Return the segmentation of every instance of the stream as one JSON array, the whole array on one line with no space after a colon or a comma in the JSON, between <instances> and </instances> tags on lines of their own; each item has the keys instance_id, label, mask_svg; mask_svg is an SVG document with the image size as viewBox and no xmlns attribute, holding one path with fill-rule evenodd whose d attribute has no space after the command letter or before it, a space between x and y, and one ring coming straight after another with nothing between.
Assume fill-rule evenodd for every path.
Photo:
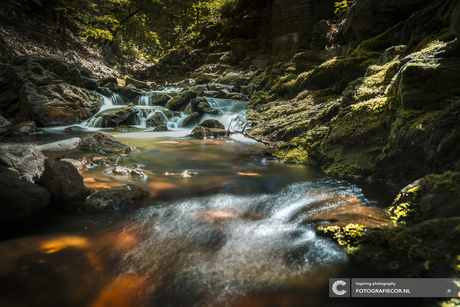
<instances>
[{"instance_id":1,"label":"stream","mask_svg":"<svg viewBox=\"0 0 460 307\"><path fill-rule=\"evenodd\" d=\"M348 263L345 251L331 240L316 235L317 216L351 205L356 209L389 206L393 195L379 185L349 182L328 177L317 167L275 163L262 154L266 146L237 134L227 138L194 139L189 136L191 129L180 126L188 111L173 114L163 107L152 106L148 97L139 99L136 107L140 109L136 130L124 133L104 128L100 116L127 105L121 98L115 94L105 100L105 104L98 114L72 131L63 127L45 128L46 133L5 139L8 143L34 142L40 144L78 136L83 139L101 130L111 133L120 141L137 149L118 161L119 165L141 169L148 175L143 178L114 176L102 165L89 169L82 174L86 185L96 191L132 183L143 187L151 194L145 202L129 210L91 214L76 208L46 216L24 232L0 243L0 306L295 306L338 306L336 301L328 299L328 278L352 273L356 276L367 276L368 268L354 268ZM246 102L212 99L211 104L220 111L218 115L206 115L200 119L214 118L238 131L245 122ZM144 124L157 111L167 117L168 132L154 132ZM75 159L90 158L93 153L76 150L67 157ZM359 304L350 300L341 305L366 306L369 301L362 300Z\"/></svg>"}]
</instances>

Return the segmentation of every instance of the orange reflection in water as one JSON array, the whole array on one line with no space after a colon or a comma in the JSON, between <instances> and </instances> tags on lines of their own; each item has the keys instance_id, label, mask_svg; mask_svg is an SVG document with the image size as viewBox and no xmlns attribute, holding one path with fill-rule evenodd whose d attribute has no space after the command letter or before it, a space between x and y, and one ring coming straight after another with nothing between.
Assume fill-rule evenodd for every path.
<instances>
[{"instance_id":1,"label":"orange reflection in water","mask_svg":"<svg viewBox=\"0 0 460 307\"><path fill-rule=\"evenodd\" d=\"M41 248L45 250L44 252L48 254L53 253L65 248L70 247L85 248L89 246L89 243L87 239L82 237L72 236L68 236L60 238L59 238L48 241L44 243L41 247Z\"/></svg>"},{"instance_id":2,"label":"orange reflection in water","mask_svg":"<svg viewBox=\"0 0 460 307\"><path fill-rule=\"evenodd\" d=\"M130 276L122 276L117 278L108 284L102 291L96 299L90 306L93 307L125 307L145 305L146 296L148 293L148 289L151 287L146 278L138 275L134 275Z\"/></svg>"}]
</instances>

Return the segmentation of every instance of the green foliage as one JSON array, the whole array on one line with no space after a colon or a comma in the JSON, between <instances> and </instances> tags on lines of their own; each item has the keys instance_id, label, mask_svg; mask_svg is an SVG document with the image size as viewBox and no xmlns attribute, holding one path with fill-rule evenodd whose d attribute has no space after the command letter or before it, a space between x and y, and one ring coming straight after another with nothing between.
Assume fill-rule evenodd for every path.
<instances>
[{"instance_id":1,"label":"green foliage","mask_svg":"<svg viewBox=\"0 0 460 307\"><path fill-rule=\"evenodd\" d=\"M348 11L350 8L355 2L354 1L346 0L342 0L344 1L336 2L334 3L335 9L334 14L339 15L343 14L343 13Z\"/></svg>"},{"instance_id":2,"label":"green foliage","mask_svg":"<svg viewBox=\"0 0 460 307\"><path fill-rule=\"evenodd\" d=\"M237 0L184 0L180 1L170 0L146 0L142 1L132 0L56 0L54 8L63 18L60 23L69 28L89 43L96 47L111 46L113 51L130 57L150 59L154 59L174 50L185 46L186 42L197 37L202 26L207 23L220 21L222 10L226 10Z\"/></svg>"}]
</instances>

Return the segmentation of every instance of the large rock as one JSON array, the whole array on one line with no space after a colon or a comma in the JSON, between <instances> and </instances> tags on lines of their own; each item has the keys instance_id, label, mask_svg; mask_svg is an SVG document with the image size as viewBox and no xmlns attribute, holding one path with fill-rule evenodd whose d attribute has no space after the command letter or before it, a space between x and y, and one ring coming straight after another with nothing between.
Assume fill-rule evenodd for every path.
<instances>
[{"instance_id":1,"label":"large rock","mask_svg":"<svg viewBox=\"0 0 460 307\"><path fill-rule=\"evenodd\" d=\"M345 25L344 32L347 41L362 41L368 39L386 31L389 28L408 18L412 14L423 6L431 3L431 0L409 0L405 1L393 0L374 1L358 0L351 8L348 14Z\"/></svg>"},{"instance_id":2,"label":"large rock","mask_svg":"<svg viewBox=\"0 0 460 307\"><path fill-rule=\"evenodd\" d=\"M130 77L126 78L126 85L130 85L130 84L136 87L136 88L140 88L149 89L150 87L147 82L140 81L133 78L128 78Z\"/></svg>"},{"instance_id":3,"label":"large rock","mask_svg":"<svg viewBox=\"0 0 460 307\"><path fill-rule=\"evenodd\" d=\"M8 135L12 133L13 129L13 127L11 123L6 119L4 117L0 116L0 137L3 137Z\"/></svg>"},{"instance_id":4,"label":"large rock","mask_svg":"<svg viewBox=\"0 0 460 307\"><path fill-rule=\"evenodd\" d=\"M192 133L193 137L198 138L211 138L224 137L228 135L223 124L218 121L214 119L209 119L204 121L193 129Z\"/></svg>"},{"instance_id":5,"label":"large rock","mask_svg":"<svg viewBox=\"0 0 460 307\"><path fill-rule=\"evenodd\" d=\"M453 57L441 58L428 61L422 60L414 62L410 62L403 67L395 80L391 85L389 90L397 93L405 109L412 108L421 109L433 104L436 104L448 98L460 95L460 89L458 85L460 81L460 62L458 58Z\"/></svg>"},{"instance_id":6,"label":"large rock","mask_svg":"<svg viewBox=\"0 0 460 307\"><path fill-rule=\"evenodd\" d=\"M24 135L28 135L36 133L40 130L37 129L36 123L32 121L28 121L30 122L23 122L18 124L13 127L13 133L15 134Z\"/></svg>"},{"instance_id":7,"label":"large rock","mask_svg":"<svg viewBox=\"0 0 460 307\"><path fill-rule=\"evenodd\" d=\"M111 153L122 150L123 152L127 153L132 150L125 144L116 140L113 136L107 133L103 132L98 132L92 137L86 139L81 142L79 149L87 151L98 152L102 151L106 153Z\"/></svg>"},{"instance_id":8,"label":"large rock","mask_svg":"<svg viewBox=\"0 0 460 307\"><path fill-rule=\"evenodd\" d=\"M102 120L100 122L103 127L117 127L121 125L134 125L138 124L139 119L137 115L140 111L132 107L126 107L117 110L117 111L102 116Z\"/></svg>"},{"instance_id":9,"label":"large rock","mask_svg":"<svg viewBox=\"0 0 460 307\"><path fill-rule=\"evenodd\" d=\"M106 210L118 210L124 207L128 207L140 202L144 200L145 196L144 190L141 187L131 184L126 185L126 186L103 190L93 194L87 198L83 206L83 209L90 212L100 212Z\"/></svg>"},{"instance_id":10,"label":"large rock","mask_svg":"<svg viewBox=\"0 0 460 307\"><path fill-rule=\"evenodd\" d=\"M37 146L35 147L38 149L49 159L58 159L62 158L66 156L78 148L81 142L81 138L73 138L64 140Z\"/></svg>"},{"instance_id":11,"label":"large rock","mask_svg":"<svg viewBox=\"0 0 460 307\"><path fill-rule=\"evenodd\" d=\"M59 161L66 162L67 162L71 164L81 173L85 172L87 169L86 165L81 161L73 159L65 158L63 159L62 159Z\"/></svg>"},{"instance_id":12,"label":"large rock","mask_svg":"<svg viewBox=\"0 0 460 307\"><path fill-rule=\"evenodd\" d=\"M196 98L198 94L194 91L187 90L182 92L178 95L169 101L166 105L166 107L173 111L178 111L180 110L188 104L192 99Z\"/></svg>"},{"instance_id":13,"label":"large rock","mask_svg":"<svg viewBox=\"0 0 460 307\"><path fill-rule=\"evenodd\" d=\"M460 185L460 173L456 172L448 171L441 175L435 175L429 176L424 180L427 187L426 192L420 199L420 209L422 216L428 219L456 217L460 217L460 198L457 190Z\"/></svg>"},{"instance_id":14,"label":"large rock","mask_svg":"<svg viewBox=\"0 0 460 307\"><path fill-rule=\"evenodd\" d=\"M202 116L203 115L198 112L194 112L182 120L180 127L184 127L193 126L197 125Z\"/></svg>"},{"instance_id":15,"label":"large rock","mask_svg":"<svg viewBox=\"0 0 460 307\"><path fill-rule=\"evenodd\" d=\"M20 106L19 111L15 118L20 121L28 121L33 120L42 126L59 125L67 125L81 122L91 117L98 112L103 103L98 94L87 90L63 83L54 85L46 85L38 87L34 87L29 83L25 83L19 91L20 101Z\"/></svg>"},{"instance_id":16,"label":"large rock","mask_svg":"<svg viewBox=\"0 0 460 307\"><path fill-rule=\"evenodd\" d=\"M32 183L38 182L43 173L44 169L44 162L46 158L41 151L37 149L32 146L24 145L2 145L0 148L0 166L16 169L20 174L22 179L24 179Z\"/></svg>"},{"instance_id":17,"label":"large rock","mask_svg":"<svg viewBox=\"0 0 460 307\"><path fill-rule=\"evenodd\" d=\"M49 204L50 194L46 188L35 185L19 178L16 172L0 165L0 218L9 219L16 219L28 217L47 206Z\"/></svg>"},{"instance_id":18,"label":"large rock","mask_svg":"<svg viewBox=\"0 0 460 307\"><path fill-rule=\"evenodd\" d=\"M197 127L214 128L221 129L225 129L225 127L222 123L217 120L213 119L207 119L198 125Z\"/></svg>"},{"instance_id":19,"label":"large rock","mask_svg":"<svg viewBox=\"0 0 460 307\"><path fill-rule=\"evenodd\" d=\"M82 201L86 199L91 194L91 190L84 185L83 178L75 167L75 166L68 162L61 161L57 161L50 159L45 159L45 171L41 177L41 181L44 186L46 186L57 199L70 203Z\"/></svg>"},{"instance_id":20,"label":"large rock","mask_svg":"<svg viewBox=\"0 0 460 307\"><path fill-rule=\"evenodd\" d=\"M166 125L168 121L168 120L165 115L161 112L160 111L156 111L151 117L147 119L146 124L147 127L156 127L162 125Z\"/></svg>"},{"instance_id":21,"label":"large rock","mask_svg":"<svg viewBox=\"0 0 460 307\"><path fill-rule=\"evenodd\" d=\"M455 48L455 52L457 55L460 54L460 2L457 2L456 6L455 6L451 16L451 27L452 31L456 34L457 40Z\"/></svg>"}]
</instances>

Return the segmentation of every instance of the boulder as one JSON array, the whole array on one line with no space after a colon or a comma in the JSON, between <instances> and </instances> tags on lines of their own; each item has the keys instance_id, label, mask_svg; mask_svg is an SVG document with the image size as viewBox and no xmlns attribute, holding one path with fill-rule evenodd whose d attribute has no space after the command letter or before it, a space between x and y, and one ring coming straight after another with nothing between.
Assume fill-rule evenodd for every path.
<instances>
[{"instance_id":1,"label":"boulder","mask_svg":"<svg viewBox=\"0 0 460 307\"><path fill-rule=\"evenodd\" d=\"M129 107L122 108L108 114L102 115L102 119L100 122L103 127L117 127L121 125L134 125L138 124L139 120L138 115L139 111L135 108L128 106Z\"/></svg>"},{"instance_id":2,"label":"boulder","mask_svg":"<svg viewBox=\"0 0 460 307\"><path fill-rule=\"evenodd\" d=\"M412 108L421 109L433 104L436 104L451 97L460 95L460 89L458 85L460 81L460 63L456 57L448 57L446 58L439 58L428 61L421 60L407 63L400 71L394 81L390 86L389 91L396 91L402 103L404 109Z\"/></svg>"},{"instance_id":3,"label":"boulder","mask_svg":"<svg viewBox=\"0 0 460 307\"><path fill-rule=\"evenodd\" d=\"M198 139L209 138L226 137L228 132L224 129L210 128L206 128L198 126L193 129L192 134L194 138L200 138Z\"/></svg>"},{"instance_id":4,"label":"boulder","mask_svg":"<svg viewBox=\"0 0 460 307\"><path fill-rule=\"evenodd\" d=\"M73 138L46 144L34 147L38 149L44 154L44 156L50 159L58 159L62 158L66 156L78 148L81 142L81 139L77 137L78 138Z\"/></svg>"},{"instance_id":5,"label":"boulder","mask_svg":"<svg viewBox=\"0 0 460 307\"><path fill-rule=\"evenodd\" d=\"M351 8L347 16L344 29L344 34L347 41L362 41L370 38L382 33L388 29L402 21L406 20L409 16L424 6L433 2L430 0L409 0L405 1L393 0L374 1L358 0Z\"/></svg>"},{"instance_id":6,"label":"boulder","mask_svg":"<svg viewBox=\"0 0 460 307\"><path fill-rule=\"evenodd\" d=\"M94 152L98 152L102 151L106 153L111 153L122 150L123 152L128 153L132 150L125 144L116 140L113 136L107 133L103 132L97 132L95 135L82 141L79 147L80 150L90 151Z\"/></svg>"},{"instance_id":7,"label":"boulder","mask_svg":"<svg viewBox=\"0 0 460 307\"><path fill-rule=\"evenodd\" d=\"M91 190L84 185L83 178L75 167L75 166L68 162L62 161L58 161L51 159L45 159L45 170L41 178L42 184L50 190L51 194L60 200L70 203L82 201L86 199L91 194Z\"/></svg>"},{"instance_id":8,"label":"boulder","mask_svg":"<svg viewBox=\"0 0 460 307\"><path fill-rule=\"evenodd\" d=\"M218 83L209 83L208 85L208 89L212 91L228 90L226 91L231 92L235 91L235 87L231 85L227 85Z\"/></svg>"},{"instance_id":9,"label":"boulder","mask_svg":"<svg viewBox=\"0 0 460 307\"><path fill-rule=\"evenodd\" d=\"M202 115L198 112L194 112L188 116L182 121L180 126L183 127L195 126L199 121Z\"/></svg>"},{"instance_id":10,"label":"boulder","mask_svg":"<svg viewBox=\"0 0 460 307\"><path fill-rule=\"evenodd\" d=\"M78 87L63 83L36 87L27 82L21 86L19 91L20 103L19 111L15 118L20 121L27 121L34 120L38 124L42 126L59 125L67 125L81 122L91 117L98 112L103 103L98 94Z\"/></svg>"},{"instance_id":11,"label":"boulder","mask_svg":"<svg viewBox=\"0 0 460 307\"><path fill-rule=\"evenodd\" d=\"M13 127L13 133L15 134L24 135L28 135L33 134L39 132L39 129L37 129L36 123L32 121L27 121L29 122L23 122L18 124Z\"/></svg>"},{"instance_id":12,"label":"boulder","mask_svg":"<svg viewBox=\"0 0 460 307\"><path fill-rule=\"evenodd\" d=\"M426 193L420 198L420 209L422 216L428 219L455 217L460 217L460 198L457 190L460 185L460 173L456 172L448 171L441 175L431 175L424 179L423 179L426 186Z\"/></svg>"},{"instance_id":13,"label":"boulder","mask_svg":"<svg viewBox=\"0 0 460 307\"><path fill-rule=\"evenodd\" d=\"M132 184L125 185L127 186L113 188L100 191L93 194L87 198L83 205L83 209L89 212L100 212L106 210L118 210L124 207L132 206L144 200L145 196L144 190L140 187Z\"/></svg>"},{"instance_id":14,"label":"boulder","mask_svg":"<svg viewBox=\"0 0 460 307\"><path fill-rule=\"evenodd\" d=\"M451 16L451 28L452 30L455 34L457 38L456 44L455 45L453 54L458 55L456 56L460 55L460 2L457 2L456 6L455 6Z\"/></svg>"},{"instance_id":15,"label":"boulder","mask_svg":"<svg viewBox=\"0 0 460 307\"><path fill-rule=\"evenodd\" d=\"M207 119L198 125L197 127L213 128L220 129L225 129L225 127L222 123L217 120L213 119Z\"/></svg>"},{"instance_id":16,"label":"boulder","mask_svg":"<svg viewBox=\"0 0 460 307\"><path fill-rule=\"evenodd\" d=\"M8 120L1 116L0 117L0 137L2 137L10 135L13 131L13 126Z\"/></svg>"},{"instance_id":17,"label":"boulder","mask_svg":"<svg viewBox=\"0 0 460 307\"><path fill-rule=\"evenodd\" d=\"M164 114L160 111L156 111L151 117L147 119L146 124L147 127L156 127L162 125L166 125L168 121L168 120Z\"/></svg>"},{"instance_id":18,"label":"boulder","mask_svg":"<svg viewBox=\"0 0 460 307\"><path fill-rule=\"evenodd\" d=\"M226 89L222 89L213 97L223 99L227 99L230 94L230 93L231 92Z\"/></svg>"},{"instance_id":19,"label":"boulder","mask_svg":"<svg viewBox=\"0 0 460 307\"><path fill-rule=\"evenodd\" d=\"M0 165L0 218L7 219L16 219L28 217L49 205L50 193L46 188L38 186L27 181L19 178L16 172Z\"/></svg>"},{"instance_id":20,"label":"boulder","mask_svg":"<svg viewBox=\"0 0 460 307\"><path fill-rule=\"evenodd\" d=\"M241 93L231 93L231 94L227 96L227 99L237 100L244 101L249 101L249 98L245 95Z\"/></svg>"},{"instance_id":21,"label":"boulder","mask_svg":"<svg viewBox=\"0 0 460 307\"><path fill-rule=\"evenodd\" d=\"M150 88L149 84L146 82L140 81L133 78L128 78L130 77L126 78L126 84L127 86L131 84L132 85L133 85L137 88L148 89Z\"/></svg>"},{"instance_id":22,"label":"boulder","mask_svg":"<svg viewBox=\"0 0 460 307\"><path fill-rule=\"evenodd\" d=\"M331 24L326 20L321 20L316 24L311 32L311 50L318 51L323 49L326 47L327 39L327 34L331 29Z\"/></svg>"},{"instance_id":23,"label":"boulder","mask_svg":"<svg viewBox=\"0 0 460 307\"><path fill-rule=\"evenodd\" d=\"M167 125L163 124L164 125L160 125L156 127L155 128L154 130L153 128L153 132L160 132L169 131L169 128L168 130Z\"/></svg>"},{"instance_id":24,"label":"boulder","mask_svg":"<svg viewBox=\"0 0 460 307\"><path fill-rule=\"evenodd\" d=\"M240 39L234 39L230 42L232 54L231 58L233 63L238 63L246 58L246 56L250 49L250 44L248 41Z\"/></svg>"},{"instance_id":25,"label":"boulder","mask_svg":"<svg viewBox=\"0 0 460 307\"><path fill-rule=\"evenodd\" d=\"M10 168L17 170L20 174L21 178L26 180L32 183L38 182L43 173L44 169L44 162L46 158L41 151L37 149L32 146L24 145L2 145L0 148L0 165L5 167Z\"/></svg>"},{"instance_id":26,"label":"boulder","mask_svg":"<svg viewBox=\"0 0 460 307\"><path fill-rule=\"evenodd\" d=\"M173 111L178 111L180 110L188 104L192 99L196 98L198 94L194 91L187 90L182 92L172 99L166 104L166 107Z\"/></svg>"},{"instance_id":27,"label":"boulder","mask_svg":"<svg viewBox=\"0 0 460 307\"><path fill-rule=\"evenodd\" d=\"M224 137L228 135L223 124L218 121L214 119L207 119L194 128L192 132L193 137L198 138L220 137Z\"/></svg>"},{"instance_id":28,"label":"boulder","mask_svg":"<svg viewBox=\"0 0 460 307\"><path fill-rule=\"evenodd\" d=\"M85 172L87 169L87 168L84 163L78 160L66 158L62 159L61 159L58 161L67 162L71 164L81 173Z\"/></svg>"},{"instance_id":29,"label":"boulder","mask_svg":"<svg viewBox=\"0 0 460 307\"><path fill-rule=\"evenodd\" d=\"M154 96L153 97L154 105L163 106L165 106L173 97L172 95L166 94L158 94Z\"/></svg>"}]
</instances>

